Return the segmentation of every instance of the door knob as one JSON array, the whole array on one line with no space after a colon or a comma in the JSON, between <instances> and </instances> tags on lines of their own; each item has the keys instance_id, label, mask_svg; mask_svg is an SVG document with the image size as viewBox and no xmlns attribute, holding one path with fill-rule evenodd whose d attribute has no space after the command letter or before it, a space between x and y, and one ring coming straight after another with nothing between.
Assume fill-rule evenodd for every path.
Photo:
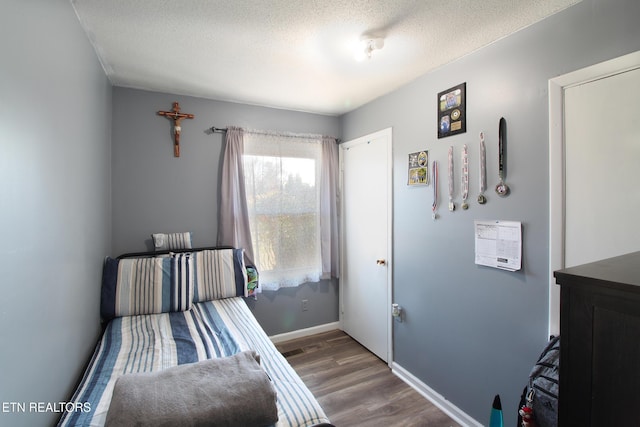
<instances>
[{"instance_id":1,"label":"door knob","mask_svg":"<svg viewBox=\"0 0 640 427\"><path fill-rule=\"evenodd\" d=\"M382 259L378 259L376 262L377 265L386 265L386 260Z\"/></svg>"}]
</instances>

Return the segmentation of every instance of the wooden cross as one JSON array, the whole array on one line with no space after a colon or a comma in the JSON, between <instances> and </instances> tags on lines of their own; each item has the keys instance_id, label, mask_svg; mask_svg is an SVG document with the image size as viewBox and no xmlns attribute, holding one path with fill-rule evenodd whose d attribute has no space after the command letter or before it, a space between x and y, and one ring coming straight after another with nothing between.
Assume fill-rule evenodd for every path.
<instances>
[{"instance_id":1,"label":"wooden cross","mask_svg":"<svg viewBox=\"0 0 640 427\"><path fill-rule=\"evenodd\" d=\"M178 102L174 102L173 105L172 111L158 111L158 114L167 118L174 121L174 154L175 157L180 157L180 133L181 129L180 122L184 119L193 119L195 116L192 114L180 113L180 107Z\"/></svg>"}]
</instances>

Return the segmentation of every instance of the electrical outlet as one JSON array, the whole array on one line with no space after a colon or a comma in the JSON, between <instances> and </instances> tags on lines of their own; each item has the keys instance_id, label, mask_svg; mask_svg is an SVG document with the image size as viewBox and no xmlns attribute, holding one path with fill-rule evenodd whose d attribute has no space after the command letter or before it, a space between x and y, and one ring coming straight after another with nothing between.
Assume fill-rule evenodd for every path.
<instances>
[{"instance_id":1,"label":"electrical outlet","mask_svg":"<svg viewBox=\"0 0 640 427\"><path fill-rule=\"evenodd\" d=\"M302 311L307 311L308 309L308 305L309 301L307 299L303 299L305 300L302 300Z\"/></svg>"}]
</instances>

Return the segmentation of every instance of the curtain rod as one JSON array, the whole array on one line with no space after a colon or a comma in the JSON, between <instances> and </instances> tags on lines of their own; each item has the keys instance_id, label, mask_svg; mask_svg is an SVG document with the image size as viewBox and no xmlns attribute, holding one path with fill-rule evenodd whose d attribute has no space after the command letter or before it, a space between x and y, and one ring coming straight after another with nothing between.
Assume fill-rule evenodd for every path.
<instances>
[{"instance_id":1,"label":"curtain rod","mask_svg":"<svg viewBox=\"0 0 640 427\"><path fill-rule=\"evenodd\" d=\"M304 138L309 137L323 137L319 134L300 134L288 132L282 132L261 130L251 129L244 129L244 131L248 133L279 136ZM213 126L204 131L208 134L217 133L223 133L227 131L227 128L220 128ZM337 144L341 142L341 140L334 137L330 137L336 139Z\"/></svg>"},{"instance_id":2,"label":"curtain rod","mask_svg":"<svg viewBox=\"0 0 640 427\"><path fill-rule=\"evenodd\" d=\"M205 133L209 134L216 133L222 133L227 131L227 128L217 128L219 127L212 126L205 131Z\"/></svg>"}]
</instances>

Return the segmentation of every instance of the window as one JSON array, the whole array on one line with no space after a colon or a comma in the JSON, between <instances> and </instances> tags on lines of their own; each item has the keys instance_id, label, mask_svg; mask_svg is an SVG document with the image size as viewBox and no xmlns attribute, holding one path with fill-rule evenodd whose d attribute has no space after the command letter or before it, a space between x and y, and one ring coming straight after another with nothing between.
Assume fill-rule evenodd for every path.
<instances>
[{"instance_id":1,"label":"window","mask_svg":"<svg viewBox=\"0 0 640 427\"><path fill-rule=\"evenodd\" d=\"M282 286L296 286L305 282L315 282L321 278L322 268L320 237L320 180L322 152L322 138L302 138L294 136L251 133L244 136L244 147L243 164L249 222L256 266L260 272L260 282L263 290L275 290Z\"/></svg>"}]
</instances>

